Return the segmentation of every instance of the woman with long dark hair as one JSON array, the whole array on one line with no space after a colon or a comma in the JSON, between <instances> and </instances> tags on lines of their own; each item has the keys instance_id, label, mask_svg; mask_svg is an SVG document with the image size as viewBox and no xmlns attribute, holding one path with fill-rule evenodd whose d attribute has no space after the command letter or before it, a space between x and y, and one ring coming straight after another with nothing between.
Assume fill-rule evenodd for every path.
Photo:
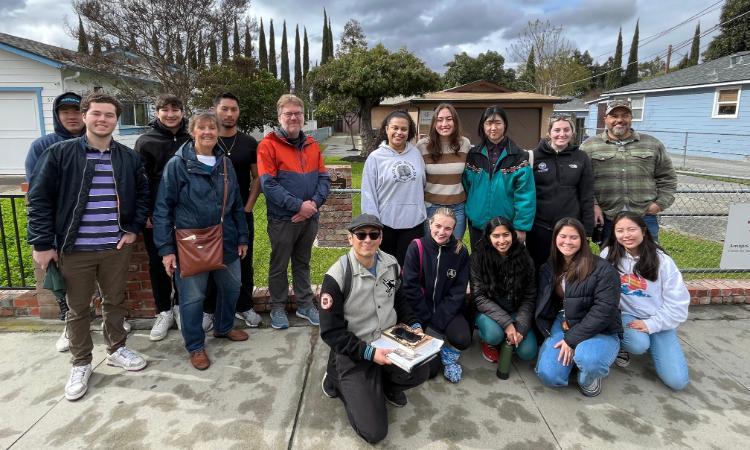
<instances>
[{"instance_id":1,"label":"woman with long dark hair","mask_svg":"<svg viewBox=\"0 0 750 450\"><path fill-rule=\"evenodd\" d=\"M610 367L617 357L622 327L619 308L619 276L612 266L600 257L593 255L586 240L584 228L581 222L572 218L563 218L557 222L553 230L553 244L549 260L539 270L538 293L535 317L538 328L546 337L539 351L536 372L543 383L550 387L567 386L573 363L578 367L578 386L583 395L591 397L598 395L602 388L602 379L608 375Z\"/></svg>"},{"instance_id":2,"label":"woman with long dark hair","mask_svg":"<svg viewBox=\"0 0 750 450\"><path fill-rule=\"evenodd\" d=\"M462 177L466 162L466 158L471 146L469 139L463 136L459 117L455 108L451 104L444 103L437 106L431 120L428 136L418 141L416 145L420 150L424 159L426 174L425 200L427 216L431 217L438 208L447 207L454 211L456 218L456 224L452 234L458 239L463 239L466 227L465 213L464 209L466 196L462 183Z\"/></svg>"},{"instance_id":3,"label":"woman with long dark hair","mask_svg":"<svg viewBox=\"0 0 750 450\"><path fill-rule=\"evenodd\" d=\"M593 175L589 156L575 144L575 118L569 115L553 115L549 120L547 138L542 140L534 151L533 169L536 193L536 210L533 227L529 233L526 245L538 269L549 257L552 239L552 230L556 222L564 217L574 217L582 222L587 236L591 236L594 227L593 194Z\"/></svg>"},{"instance_id":4,"label":"woman with long dark hair","mask_svg":"<svg viewBox=\"0 0 750 450\"><path fill-rule=\"evenodd\" d=\"M482 231L489 220L498 216L507 217L513 224L519 241L526 242L526 233L534 222L534 213L536 209L536 196L534 192L534 175L529 164L529 153L521 148L506 135L508 131L508 116L500 106L491 106L483 111L477 129L481 142L470 150L466 160L463 181L466 192L466 216L469 220L469 236L473 250L482 237Z\"/></svg>"},{"instance_id":5,"label":"woman with long dark hair","mask_svg":"<svg viewBox=\"0 0 750 450\"><path fill-rule=\"evenodd\" d=\"M495 217L486 224L483 236L471 256L471 289L472 297L478 313L475 319L475 323L479 331L483 356L487 361L497 363L500 356L497 346L504 341L509 343L522 360L532 360L537 354L537 341L532 329L536 296L535 276L533 262L524 245L519 242L516 231L511 222L503 217Z\"/></svg>"},{"instance_id":6,"label":"woman with long dark hair","mask_svg":"<svg viewBox=\"0 0 750 450\"><path fill-rule=\"evenodd\" d=\"M377 216L384 226L381 250L396 257L399 265L403 266L406 250L411 241L423 236L423 222L427 219L424 201L425 173L424 162L420 152L410 141L416 136L416 126L410 115L404 111L393 111L385 117L381 125L378 138L382 143L369 155L364 166L361 193L361 212Z\"/></svg>"},{"instance_id":7,"label":"woman with long dark hair","mask_svg":"<svg viewBox=\"0 0 750 450\"><path fill-rule=\"evenodd\" d=\"M687 319L690 295L676 264L654 240L642 216L629 211L622 211L615 216L609 239L600 255L616 268L620 275L621 290L620 301L623 329L622 348L617 357L616 364L621 367L627 367L630 362L630 354L640 355L650 351L656 372L665 385L675 390L683 390L689 382L687 363L676 332L677 327Z\"/></svg>"}]
</instances>

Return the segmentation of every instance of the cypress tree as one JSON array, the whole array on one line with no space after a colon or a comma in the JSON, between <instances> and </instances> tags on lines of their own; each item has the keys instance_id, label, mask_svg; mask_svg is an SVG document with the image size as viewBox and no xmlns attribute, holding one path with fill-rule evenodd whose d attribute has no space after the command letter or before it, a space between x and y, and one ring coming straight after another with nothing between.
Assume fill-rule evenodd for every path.
<instances>
[{"instance_id":1,"label":"cypress tree","mask_svg":"<svg viewBox=\"0 0 750 450\"><path fill-rule=\"evenodd\" d=\"M187 53L186 58L189 68L194 69L198 67L196 51L195 45L193 39L189 38L187 45L186 51Z\"/></svg>"},{"instance_id":2,"label":"cypress tree","mask_svg":"<svg viewBox=\"0 0 750 450\"><path fill-rule=\"evenodd\" d=\"M628 64L625 71L625 75L622 84L626 85L638 82L638 56L639 34L639 21L637 21L629 53Z\"/></svg>"},{"instance_id":3,"label":"cypress tree","mask_svg":"<svg viewBox=\"0 0 750 450\"><path fill-rule=\"evenodd\" d=\"M535 56L535 52L534 47L532 47L529 54L522 77L522 80L529 84L536 91L536 75ZM528 88L525 85L523 88L524 89Z\"/></svg>"},{"instance_id":4,"label":"cypress tree","mask_svg":"<svg viewBox=\"0 0 750 450\"><path fill-rule=\"evenodd\" d=\"M221 47L221 60L222 64L226 64L229 60L229 50L228 31L226 23L222 23Z\"/></svg>"},{"instance_id":5,"label":"cypress tree","mask_svg":"<svg viewBox=\"0 0 750 450\"><path fill-rule=\"evenodd\" d=\"M88 44L88 40L82 22L81 18L79 17L78 40L78 47L77 51L80 53L87 54L89 53Z\"/></svg>"},{"instance_id":6,"label":"cypress tree","mask_svg":"<svg viewBox=\"0 0 750 450\"><path fill-rule=\"evenodd\" d=\"M268 58L264 28L262 17L261 20L259 35L259 42L258 46L259 50L259 69L269 71Z\"/></svg>"},{"instance_id":7,"label":"cypress tree","mask_svg":"<svg viewBox=\"0 0 750 450\"><path fill-rule=\"evenodd\" d=\"M214 36L211 36L209 43L209 64L212 66L218 65L217 44L216 40Z\"/></svg>"},{"instance_id":8,"label":"cypress tree","mask_svg":"<svg viewBox=\"0 0 750 450\"><path fill-rule=\"evenodd\" d=\"M245 27L245 35L244 56L250 60L253 56L253 50L251 36L249 28L249 26L246 22Z\"/></svg>"},{"instance_id":9,"label":"cypress tree","mask_svg":"<svg viewBox=\"0 0 750 450\"><path fill-rule=\"evenodd\" d=\"M610 68L610 72L607 74L605 84L605 89L610 90L615 89L622 86L622 33L620 28L614 57L612 66Z\"/></svg>"},{"instance_id":10,"label":"cypress tree","mask_svg":"<svg viewBox=\"0 0 750 450\"><path fill-rule=\"evenodd\" d=\"M270 20L269 35L269 51L268 60L269 72L276 78L278 78L278 74L276 58L275 44L275 40L273 24L273 19Z\"/></svg>"},{"instance_id":11,"label":"cypress tree","mask_svg":"<svg viewBox=\"0 0 750 450\"><path fill-rule=\"evenodd\" d=\"M177 65L182 66L185 64L185 59L183 51L182 43L180 35L179 36L179 32L176 37L175 45L173 49L175 53L175 61Z\"/></svg>"},{"instance_id":12,"label":"cypress tree","mask_svg":"<svg viewBox=\"0 0 750 450\"><path fill-rule=\"evenodd\" d=\"M235 18L234 22L233 37L233 58L239 57L242 53L240 42L240 37L237 22Z\"/></svg>"},{"instance_id":13,"label":"cypress tree","mask_svg":"<svg viewBox=\"0 0 750 450\"><path fill-rule=\"evenodd\" d=\"M321 54L321 65L325 64L328 60L328 53L327 49L328 45L328 22L326 10L324 8L324 24L323 31L322 36L323 34L321 49L322 47Z\"/></svg>"},{"instance_id":14,"label":"cypress tree","mask_svg":"<svg viewBox=\"0 0 750 450\"><path fill-rule=\"evenodd\" d=\"M689 66L697 65L699 61L700 45L700 22L696 26L695 32L692 43L689 59Z\"/></svg>"},{"instance_id":15,"label":"cypress tree","mask_svg":"<svg viewBox=\"0 0 750 450\"><path fill-rule=\"evenodd\" d=\"M101 56L102 50L102 44L97 32L94 35L92 49L92 55L95 56Z\"/></svg>"},{"instance_id":16,"label":"cypress tree","mask_svg":"<svg viewBox=\"0 0 750 450\"><path fill-rule=\"evenodd\" d=\"M287 30L285 21L284 20L283 27L281 49L281 79L285 84L288 91L291 86L290 74L289 61L289 56L287 40Z\"/></svg>"},{"instance_id":17,"label":"cypress tree","mask_svg":"<svg viewBox=\"0 0 750 450\"><path fill-rule=\"evenodd\" d=\"M302 71L301 62L300 43L300 39L299 30L297 24L295 31L294 69L294 93L301 93L302 89Z\"/></svg>"},{"instance_id":18,"label":"cypress tree","mask_svg":"<svg viewBox=\"0 0 750 450\"><path fill-rule=\"evenodd\" d=\"M305 26L304 31L303 56L303 81L306 81L310 66L309 53L309 46L307 34Z\"/></svg>"},{"instance_id":19,"label":"cypress tree","mask_svg":"<svg viewBox=\"0 0 750 450\"><path fill-rule=\"evenodd\" d=\"M201 68L205 67L205 53L203 37L202 32L199 32L198 40L197 53L197 68Z\"/></svg>"},{"instance_id":20,"label":"cypress tree","mask_svg":"<svg viewBox=\"0 0 750 450\"><path fill-rule=\"evenodd\" d=\"M334 58L334 41L331 22L330 16L328 19L328 59L330 60Z\"/></svg>"},{"instance_id":21,"label":"cypress tree","mask_svg":"<svg viewBox=\"0 0 750 450\"><path fill-rule=\"evenodd\" d=\"M172 65L175 63L175 59L170 39L169 41L168 39L166 43L165 57L167 64Z\"/></svg>"},{"instance_id":22,"label":"cypress tree","mask_svg":"<svg viewBox=\"0 0 750 450\"><path fill-rule=\"evenodd\" d=\"M152 51L154 56L158 56L161 54L159 40L155 32L152 32L151 39L151 43Z\"/></svg>"}]
</instances>

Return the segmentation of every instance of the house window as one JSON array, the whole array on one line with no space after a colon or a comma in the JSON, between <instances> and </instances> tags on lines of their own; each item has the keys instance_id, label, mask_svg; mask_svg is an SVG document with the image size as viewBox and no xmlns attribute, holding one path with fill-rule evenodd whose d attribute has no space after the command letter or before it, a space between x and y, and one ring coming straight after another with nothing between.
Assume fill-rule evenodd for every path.
<instances>
[{"instance_id":1,"label":"house window","mask_svg":"<svg viewBox=\"0 0 750 450\"><path fill-rule=\"evenodd\" d=\"M638 96L622 97L617 97L617 99L627 100L631 102L632 116L632 121L642 121L644 116L645 96L643 95Z\"/></svg>"},{"instance_id":2,"label":"house window","mask_svg":"<svg viewBox=\"0 0 750 450\"><path fill-rule=\"evenodd\" d=\"M144 103L122 102L122 113L120 117L120 127L143 127L148 125L148 106Z\"/></svg>"},{"instance_id":3,"label":"house window","mask_svg":"<svg viewBox=\"0 0 750 450\"><path fill-rule=\"evenodd\" d=\"M741 89L738 87L724 87L716 90L715 99L712 116L714 118L737 118L741 93Z\"/></svg>"}]
</instances>

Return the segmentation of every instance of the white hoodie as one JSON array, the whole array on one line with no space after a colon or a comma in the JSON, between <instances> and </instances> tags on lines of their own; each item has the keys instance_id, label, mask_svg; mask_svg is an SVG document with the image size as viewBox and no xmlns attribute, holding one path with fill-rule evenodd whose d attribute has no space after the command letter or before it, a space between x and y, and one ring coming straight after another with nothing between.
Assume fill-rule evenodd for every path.
<instances>
[{"instance_id":1,"label":"white hoodie","mask_svg":"<svg viewBox=\"0 0 750 450\"><path fill-rule=\"evenodd\" d=\"M620 308L622 312L643 320L647 326L650 334L662 331L675 329L687 319L690 295L681 275L673 260L662 251L658 251L659 263L658 279L653 282L633 273L633 269L638 260L628 253L619 261L618 270L621 276L621 293ZM601 258L606 258L609 248L604 248L601 253Z\"/></svg>"},{"instance_id":2,"label":"white hoodie","mask_svg":"<svg viewBox=\"0 0 750 450\"><path fill-rule=\"evenodd\" d=\"M419 149L408 142L404 151L399 153L387 145L385 141L367 157L364 167L362 181L361 212L376 215L384 225L394 229L406 229L414 227L422 223L426 218L426 212L424 200L424 190L426 182L424 161Z\"/></svg>"}]
</instances>

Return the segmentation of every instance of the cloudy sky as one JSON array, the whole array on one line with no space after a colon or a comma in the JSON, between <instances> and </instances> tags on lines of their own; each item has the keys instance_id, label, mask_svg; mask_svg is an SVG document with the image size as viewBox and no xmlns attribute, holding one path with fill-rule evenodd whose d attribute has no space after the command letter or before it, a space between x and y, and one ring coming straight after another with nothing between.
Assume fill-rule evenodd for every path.
<instances>
[{"instance_id":1,"label":"cloudy sky","mask_svg":"<svg viewBox=\"0 0 750 450\"><path fill-rule=\"evenodd\" d=\"M247 16L274 20L277 35L276 42L280 46L281 21L285 20L292 31L296 24L307 27L311 49L311 60L319 59L324 6L332 20L334 38L337 42L348 18L354 18L360 21L371 45L380 41L390 49L405 47L414 52L436 71L443 72L445 63L451 60L454 54L464 51L473 56L488 50L497 51L506 57L507 65L515 65L510 56L510 46L529 21L541 19L563 26L565 35L576 48L589 51L595 59L601 62L614 53L618 29L622 26L625 49L629 46L636 21L640 19L639 61L644 61L665 53L669 44L676 45L691 38L699 20L703 32L718 24L721 4L713 0L565 0L383 0L364 2L360 0L334 0L323 2L304 0L253 0ZM0 31L73 49L77 42L70 36L68 24L78 24L69 3L64 0L0 0ZM702 51L717 32L712 32L701 39ZM673 62L689 51L689 45L673 56ZM290 39L293 43L293 30Z\"/></svg>"}]
</instances>

